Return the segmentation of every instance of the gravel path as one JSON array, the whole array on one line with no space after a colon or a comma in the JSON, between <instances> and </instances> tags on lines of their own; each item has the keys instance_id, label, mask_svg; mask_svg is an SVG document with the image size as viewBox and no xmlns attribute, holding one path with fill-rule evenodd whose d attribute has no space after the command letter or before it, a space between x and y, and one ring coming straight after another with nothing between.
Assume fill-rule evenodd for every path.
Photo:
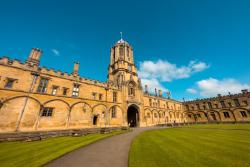
<instances>
[{"instance_id":1,"label":"gravel path","mask_svg":"<svg viewBox=\"0 0 250 167\"><path fill-rule=\"evenodd\" d=\"M46 165L44 166L51 167L70 167L68 166L77 167L127 167L128 165L128 159L129 151L131 143L135 136L136 136L142 132L147 130L158 129L155 127L148 127L146 128L136 128L132 130L134 131L107 138L99 141L69 153L53 161Z\"/></svg>"}]
</instances>

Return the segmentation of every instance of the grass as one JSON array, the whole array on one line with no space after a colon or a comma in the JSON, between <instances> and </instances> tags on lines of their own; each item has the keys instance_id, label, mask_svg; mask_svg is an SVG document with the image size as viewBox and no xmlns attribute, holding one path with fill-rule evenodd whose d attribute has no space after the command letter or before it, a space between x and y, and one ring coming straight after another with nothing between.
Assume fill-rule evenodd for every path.
<instances>
[{"instance_id":1,"label":"grass","mask_svg":"<svg viewBox=\"0 0 250 167\"><path fill-rule=\"evenodd\" d=\"M250 125L248 124L233 125L227 124L223 125L196 125L179 128L173 128L149 131L143 133L135 138L132 144L129 157L129 167L201 167L250 167Z\"/></svg>"},{"instance_id":2,"label":"grass","mask_svg":"<svg viewBox=\"0 0 250 167\"><path fill-rule=\"evenodd\" d=\"M122 133L122 131L117 131L107 134L91 134L86 136L76 137L70 137L72 136L64 137L59 137L51 138L44 140L40 141L26 142L21 141L17 142L0 142L0 167L18 167L25 166L34 167L41 166L52 160L61 156L64 154L76 149L82 147L99 140L115 135Z\"/></svg>"}]
</instances>

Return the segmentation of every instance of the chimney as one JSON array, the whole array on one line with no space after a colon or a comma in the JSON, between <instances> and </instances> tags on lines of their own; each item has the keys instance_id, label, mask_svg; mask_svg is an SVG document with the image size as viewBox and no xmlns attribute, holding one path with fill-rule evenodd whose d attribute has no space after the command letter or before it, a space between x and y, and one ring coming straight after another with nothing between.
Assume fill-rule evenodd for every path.
<instances>
[{"instance_id":1,"label":"chimney","mask_svg":"<svg viewBox=\"0 0 250 167\"><path fill-rule=\"evenodd\" d=\"M162 96L162 90L158 90L158 94L161 98Z\"/></svg>"},{"instance_id":2,"label":"chimney","mask_svg":"<svg viewBox=\"0 0 250 167\"><path fill-rule=\"evenodd\" d=\"M75 76L78 76L79 65L80 65L79 61L75 62L74 63L73 73L71 73Z\"/></svg>"},{"instance_id":3,"label":"chimney","mask_svg":"<svg viewBox=\"0 0 250 167\"><path fill-rule=\"evenodd\" d=\"M26 61L26 63L30 65L31 66L39 66L40 60L41 54L42 56L42 50L41 50L37 48L32 48L32 49L28 58Z\"/></svg>"},{"instance_id":4,"label":"chimney","mask_svg":"<svg viewBox=\"0 0 250 167\"><path fill-rule=\"evenodd\" d=\"M148 93L148 85L146 83L145 88L145 93Z\"/></svg>"}]
</instances>

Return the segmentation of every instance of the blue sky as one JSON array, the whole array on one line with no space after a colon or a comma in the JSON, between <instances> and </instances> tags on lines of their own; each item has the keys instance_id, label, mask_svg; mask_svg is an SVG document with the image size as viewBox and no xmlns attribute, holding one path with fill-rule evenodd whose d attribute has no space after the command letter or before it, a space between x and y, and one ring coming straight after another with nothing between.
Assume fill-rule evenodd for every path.
<instances>
[{"instance_id":1,"label":"blue sky","mask_svg":"<svg viewBox=\"0 0 250 167\"><path fill-rule=\"evenodd\" d=\"M179 99L185 98L190 99L212 96L218 93L237 92L241 89L250 87L250 70L249 66L250 58L250 1L246 0L167 0L161 1L157 0L149 2L145 1L101 1L93 0L89 1L71 0L52 1L46 0L29 1L25 0L21 1L4 0L0 2L0 56L7 56L25 61L32 47L37 47L43 49L43 54L40 65L64 71L71 72L74 60L80 60L80 76L106 81L110 47L119 39L119 32L122 31L125 39L133 46L136 64L141 73L144 66L151 65L152 69L146 72L150 75L144 75L144 80L171 91L174 98ZM154 71L163 76L154 76ZM195 66L202 67L195 71Z\"/></svg>"}]
</instances>

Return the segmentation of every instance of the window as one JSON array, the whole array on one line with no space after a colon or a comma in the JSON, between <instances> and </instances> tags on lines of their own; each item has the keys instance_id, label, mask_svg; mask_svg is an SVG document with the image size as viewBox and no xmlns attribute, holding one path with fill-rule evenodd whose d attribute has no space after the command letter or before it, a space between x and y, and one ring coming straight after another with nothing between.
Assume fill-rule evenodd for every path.
<instances>
[{"instance_id":1,"label":"window","mask_svg":"<svg viewBox=\"0 0 250 167\"><path fill-rule=\"evenodd\" d=\"M196 113L197 117L201 118L201 114L197 114Z\"/></svg>"},{"instance_id":2,"label":"window","mask_svg":"<svg viewBox=\"0 0 250 167\"><path fill-rule=\"evenodd\" d=\"M244 111L240 111L242 117L247 117L247 113Z\"/></svg>"},{"instance_id":3,"label":"window","mask_svg":"<svg viewBox=\"0 0 250 167\"><path fill-rule=\"evenodd\" d=\"M151 117L149 112L148 114L147 112L147 118L150 118Z\"/></svg>"},{"instance_id":4,"label":"window","mask_svg":"<svg viewBox=\"0 0 250 167\"><path fill-rule=\"evenodd\" d=\"M157 113L154 113L154 118L157 118Z\"/></svg>"},{"instance_id":5,"label":"window","mask_svg":"<svg viewBox=\"0 0 250 167\"><path fill-rule=\"evenodd\" d=\"M228 112L223 112L225 118L230 118L230 116Z\"/></svg>"},{"instance_id":6,"label":"window","mask_svg":"<svg viewBox=\"0 0 250 167\"><path fill-rule=\"evenodd\" d=\"M67 95L68 90L69 89L64 87L63 90L63 95Z\"/></svg>"},{"instance_id":7,"label":"window","mask_svg":"<svg viewBox=\"0 0 250 167\"><path fill-rule=\"evenodd\" d=\"M113 102L117 102L117 92L113 92Z\"/></svg>"},{"instance_id":8,"label":"window","mask_svg":"<svg viewBox=\"0 0 250 167\"><path fill-rule=\"evenodd\" d=\"M215 104L215 108L218 108L218 104Z\"/></svg>"},{"instance_id":9,"label":"window","mask_svg":"<svg viewBox=\"0 0 250 167\"><path fill-rule=\"evenodd\" d=\"M103 95L101 94L99 94L99 100L102 100Z\"/></svg>"},{"instance_id":10,"label":"window","mask_svg":"<svg viewBox=\"0 0 250 167\"><path fill-rule=\"evenodd\" d=\"M96 93L94 92L92 92L93 99L95 100L96 98Z\"/></svg>"},{"instance_id":11,"label":"window","mask_svg":"<svg viewBox=\"0 0 250 167\"><path fill-rule=\"evenodd\" d=\"M15 79L13 79L7 78L7 81L5 85L5 88L12 88L14 83Z\"/></svg>"},{"instance_id":12,"label":"window","mask_svg":"<svg viewBox=\"0 0 250 167\"><path fill-rule=\"evenodd\" d=\"M248 105L247 101L243 101L244 106L245 105Z\"/></svg>"},{"instance_id":13,"label":"window","mask_svg":"<svg viewBox=\"0 0 250 167\"><path fill-rule=\"evenodd\" d=\"M203 109L206 110L206 106L204 105L203 104Z\"/></svg>"},{"instance_id":14,"label":"window","mask_svg":"<svg viewBox=\"0 0 250 167\"><path fill-rule=\"evenodd\" d=\"M189 107L190 106L186 105L186 108L189 112Z\"/></svg>"},{"instance_id":15,"label":"window","mask_svg":"<svg viewBox=\"0 0 250 167\"><path fill-rule=\"evenodd\" d=\"M115 105L113 108L112 106L112 112L111 110L112 113L111 114L112 118L116 118L116 112L117 114L116 110L117 112L116 107Z\"/></svg>"},{"instance_id":16,"label":"window","mask_svg":"<svg viewBox=\"0 0 250 167\"><path fill-rule=\"evenodd\" d=\"M43 107L42 115L40 116L45 117L51 117L53 112L53 108L49 107L45 107L44 109Z\"/></svg>"},{"instance_id":17,"label":"window","mask_svg":"<svg viewBox=\"0 0 250 167\"><path fill-rule=\"evenodd\" d=\"M74 83L73 87L72 96L74 97L78 97L79 93L79 89L80 85L75 83Z\"/></svg>"},{"instance_id":18,"label":"window","mask_svg":"<svg viewBox=\"0 0 250 167\"><path fill-rule=\"evenodd\" d=\"M189 113L188 116L190 119L192 117Z\"/></svg>"},{"instance_id":19,"label":"window","mask_svg":"<svg viewBox=\"0 0 250 167\"><path fill-rule=\"evenodd\" d=\"M130 60L129 55L129 47L127 47L127 54L128 60Z\"/></svg>"},{"instance_id":20,"label":"window","mask_svg":"<svg viewBox=\"0 0 250 167\"><path fill-rule=\"evenodd\" d=\"M128 95L129 95L132 96L130 95L134 96L134 88L133 87L129 87L129 90Z\"/></svg>"},{"instance_id":21,"label":"window","mask_svg":"<svg viewBox=\"0 0 250 167\"><path fill-rule=\"evenodd\" d=\"M52 86L52 95L56 95L58 87L59 86Z\"/></svg>"},{"instance_id":22,"label":"window","mask_svg":"<svg viewBox=\"0 0 250 167\"><path fill-rule=\"evenodd\" d=\"M158 100L158 107L160 107L160 100Z\"/></svg>"},{"instance_id":23,"label":"window","mask_svg":"<svg viewBox=\"0 0 250 167\"><path fill-rule=\"evenodd\" d=\"M205 117L207 118L208 117L207 113L204 113Z\"/></svg>"},{"instance_id":24,"label":"window","mask_svg":"<svg viewBox=\"0 0 250 167\"><path fill-rule=\"evenodd\" d=\"M230 101L228 104L229 107L232 107L232 103Z\"/></svg>"},{"instance_id":25,"label":"window","mask_svg":"<svg viewBox=\"0 0 250 167\"><path fill-rule=\"evenodd\" d=\"M239 100L238 99L234 99L235 106L238 107L240 106Z\"/></svg>"},{"instance_id":26,"label":"window","mask_svg":"<svg viewBox=\"0 0 250 167\"><path fill-rule=\"evenodd\" d=\"M46 92L48 83L48 79L46 78L41 78L37 91L39 93L45 93Z\"/></svg>"},{"instance_id":27,"label":"window","mask_svg":"<svg viewBox=\"0 0 250 167\"><path fill-rule=\"evenodd\" d=\"M124 54L124 46L120 46L119 49L120 58L123 58Z\"/></svg>"},{"instance_id":28,"label":"window","mask_svg":"<svg viewBox=\"0 0 250 167\"><path fill-rule=\"evenodd\" d=\"M132 66L130 65L128 65L128 70L131 71L132 71Z\"/></svg>"},{"instance_id":29,"label":"window","mask_svg":"<svg viewBox=\"0 0 250 167\"><path fill-rule=\"evenodd\" d=\"M200 110L200 105L198 104L196 104L198 110Z\"/></svg>"},{"instance_id":30,"label":"window","mask_svg":"<svg viewBox=\"0 0 250 167\"><path fill-rule=\"evenodd\" d=\"M192 105L191 109L194 110L194 107Z\"/></svg>"},{"instance_id":31,"label":"window","mask_svg":"<svg viewBox=\"0 0 250 167\"><path fill-rule=\"evenodd\" d=\"M149 99L149 105L152 106L152 99Z\"/></svg>"},{"instance_id":32,"label":"window","mask_svg":"<svg viewBox=\"0 0 250 167\"><path fill-rule=\"evenodd\" d=\"M224 101L220 101L220 103L222 107L222 108L226 108L225 102Z\"/></svg>"},{"instance_id":33,"label":"window","mask_svg":"<svg viewBox=\"0 0 250 167\"><path fill-rule=\"evenodd\" d=\"M211 102L208 102L209 109L212 109L212 105Z\"/></svg>"}]
</instances>

